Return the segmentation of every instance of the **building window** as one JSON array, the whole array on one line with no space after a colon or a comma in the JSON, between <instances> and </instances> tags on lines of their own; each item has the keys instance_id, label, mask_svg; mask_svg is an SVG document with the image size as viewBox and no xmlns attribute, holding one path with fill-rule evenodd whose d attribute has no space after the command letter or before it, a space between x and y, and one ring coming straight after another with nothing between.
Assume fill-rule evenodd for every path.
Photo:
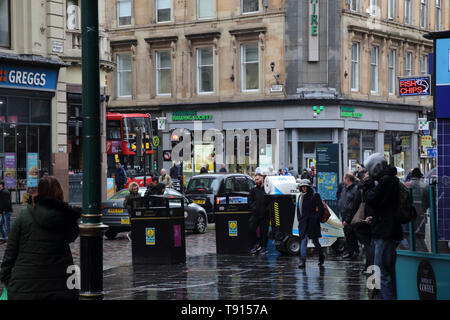
<instances>
[{"instance_id":1,"label":"building window","mask_svg":"<svg viewBox=\"0 0 450 320\"><path fill-rule=\"evenodd\" d=\"M67 30L79 30L81 24L80 20L81 16L80 12L80 8L78 4L78 0L68 0L66 3L67 7L66 8L67 17L66 15Z\"/></svg>"},{"instance_id":2,"label":"building window","mask_svg":"<svg viewBox=\"0 0 450 320\"><path fill-rule=\"evenodd\" d=\"M132 71L131 54L117 54L117 69L118 97L130 97L132 93Z\"/></svg>"},{"instance_id":3,"label":"building window","mask_svg":"<svg viewBox=\"0 0 450 320\"><path fill-rule=\"evenodd\" d=\"M131 9L132 5L131 4L131 0L119 0L117 1L118 19L118 25L120 26L131 25Z\"/></svg>"},{"instance_id":4,"label":"building window","mask_svg":"<svg viewBox=\"0 0 450 320\"><path fill-rule=\"evenodd\" d=\"M424 75L428 74L428 57L427 55L423 55L421 59L421 74Z\"/></svg>"},{"instance_id":5,"label":"building window","mask_svg":"<svg viewBox=\"0 0 450 320\"><path fill-rule=\"evenodd\" d=\"M395 0L389 0L388 7L388 18L391 19L395 19Z\"/></svg>"},{"instance_id":6,"label":"building window","mask_svg":"<svg viewBox=\"0 0 450 320\"><path fill-rule=\"evenodd\" d=\"M156 0L157 6L157 22L164 22L171 21L171 9L172 5L171 0Z\"/></svg>"},{"instance_id":7,"label":"building window","mask_svg":"<svg viewBox=\"0 0 450 320\"><path fill-rule=\"evenodd\" d=\"M197 50L197 83L198 93L212 93L214 90L214 78L213 55L213 48L202 48Z\"/></svg>"},{"instance_id":8,"label":"building window","mask_svg":"<svg viewBox=\"0 0 450 320\"><path fill-rule=\"evenodd\" d=\"M259 1L257 0L241 0L241 5L243 14L244 13L249 13L258 12L259 10Z\"/></svg>"},{"instance_id":9,"label":"building window","mask_svg":"<svg viewBox=\"0 0 450 320\"><path fill-rule=\"evenodd\" d=\"M389 55L388 61L389 65L388 67L389 69L389 80L388 78L389 84L389 94L395 94L396 81L396 70L395 65L396 61L396 54L395 50L390 50Z\"/></svg>"},{"instance_id":10,"label":"building window","mask_svg":"<svg viewBox=\"0 0 450 320\"><path fill-rule=\"evenodd\" d=\"M411 24L411 19L412 11L411 0L405 0L405 24Z\"/></svg>"},{"instance_id":11,"label":"building window","mask_svg":"<svg viewBox=\"0 0 450 320\"><path fill-rule=\"evenodd\" d=\"M4 47L9 48L10 46L10 1L8 0L0 0L0 47Z\"/></svg>"},{"instance_id":12,"label":"building window","mask_svg":"<svg viewBox=\"0 0 450 320\"><path fill-rule=\"evenodd\" d=\"M412 74L412 53L410 52L408 52L406 57L405 68L405 72L406 76L411 76Z\"/></svg>"},{"instance_id":13,"label":"building window","mask_svg":"<svg viewBox=\"0 0 450 320\"><path fill-rule=\"evenodd\" d=\"M243 45L241 48L241 59L242 81L242 91L255 91L259 89L259 60L258 43Z\"/></svg>"},{"instance_id":14,"label":"building window","mask_svg":"<svg viewBox=\"0 0 450 320\"><path fill-rule=\"evenodd\" d=\"M370 0L370 15L375 16L379 11L378 4L378 0Z\"/></svg>"},{"instance_id":15,"label":"building window","mask_svg":"<svg viewBox=\"0 0 450 320\"><path fill-rule=\"evenodd\" d=\"M198 11L197 9L199 19L210 18L214 16L215 2L214 0L197 0L197 5Z\"/></svg>"},{"instance_id":16,"label":"building window","mask_svg":"<svg viewBox=\"0 0 450 320\"><path fill-rule=\"evenodd\" d=\"M359 4L358 2L360 1L356 0L350 0L350 10L356 12L360 11L359 10Z\"/></svg>"},{"instance_id":17,"label":"building window","mask_svg":"<svg viewBox=\"0 0 450 320\"><path fill-rule=\"evenodd\" d=\"M359 43L354 43L352 44L351 55L351 89L355 91L359 91Z\"/></svg>"},{"instance_id":18,"label":"building window","mask_svg":"<svg viewBox=\"0 0 450 320\"><path fill-rule=\"evenodd\" d=\"M349 167L350 170L355 170L357 164L362 164L369 156L375 152L375 143L376 133L375 131L359 130L348 130L348 134L347 138L348 142L348 158L350 166Z\"/></svg>"},{"instance_id":19,"label":"building window","mask_svg":"<svg viewBox=\"0 0 450 320\"><path fill-rule=\"evenodd\" d=\"M436 0L436 31L440 31L442 27L442 19L441 0Z\"/></svg>"},{"instance_id":20,"label":"building window","mask_svg":"<svg viewBox=\"0 0 450 320\"><path fill-rule=\"evenodd\" d=\"M156 53L156 89L157 95L171 95L171 60L170 51L160 51Z\"/></svg>"},{"instance_id":21,"label":"building window","mask_svg":"<svg viewBox=\"0 0 450 320\"><path fill-rule=\"evenodd\" d=\"M373 93L378 92L378 47L372 47L371 52L370 59L371 57L371 92Z\"/></svg>"},{"instance_id":22,"label":"building window","mask_svg":"<svg viewBox=\"0 0 450 320\"><path fill-rule=\"evenodd\" d=\"M420 25L422 28L426 28L427 20L427 0L421 0L420 12L421 16L421 21Z\"/></svg>"}]
</instances>

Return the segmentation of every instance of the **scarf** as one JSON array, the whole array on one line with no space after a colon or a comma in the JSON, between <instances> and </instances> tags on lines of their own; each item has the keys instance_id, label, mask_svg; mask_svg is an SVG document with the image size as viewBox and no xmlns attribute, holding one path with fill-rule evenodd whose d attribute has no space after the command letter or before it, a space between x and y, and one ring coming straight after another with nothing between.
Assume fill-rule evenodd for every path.
<instances>
[{"instance_id":1,"label":"scarf","mask_svg":"<svg viewBox=\"0 0 450 320\"><path fill-rule=\"evenodd\" d=\"M307 193L300 192L298 204L298 212L299 216L302 216L302 206L304 197Z\"/></svg>"}]
</instances>

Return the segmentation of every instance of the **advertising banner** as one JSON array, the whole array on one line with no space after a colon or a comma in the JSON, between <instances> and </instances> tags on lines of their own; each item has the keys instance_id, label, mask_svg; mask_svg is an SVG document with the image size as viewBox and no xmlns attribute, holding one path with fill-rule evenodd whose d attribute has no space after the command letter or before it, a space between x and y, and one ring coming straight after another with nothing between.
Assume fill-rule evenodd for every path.
<instances>
[{"instance_id":1,"label":"advertising banner","mask_svg":"<svg viewBox=\"0 0 450 320\"><path fill-rule=\"evenodd\" d=\"M436 102L435 109L436 107L436 118L450 118L450 108L448 108L448 101L450 101L450 38L446 39L436 39L436 92L435 96Z\"/></svg>"},{"instance_id":2,"label":"advertising banner","mask_svg":"<svg viewBox=\"0 0 450 320\"><path fill-rule=\"evenodd\" d=\"M37 187L38 185L39 176L38 157L38 153L27 153L27 186L28 188L33 187Z\"/></svg>"},{"instance_id":3,"label":"advertising banner","mask_svg":"<svg viewBox=\"0 0 450 320\"><path fill-rule=\"evenodd\" d=\"M337 200L336 195L338 185L339 165L339 148L338 144L318 144L316 150L316 158L317 164L316 168L317 174L317 180L318 192L324 200Z\"/></svg>"},{"instance_id":4,"label":"advertising banner","mask_svg":"<svg viewBox=\"0 0 450 320\"><path fill-rule=\"evenodd\" d=\"M5 188L10 189L15 188L16 186L16 154L14 153L5 153L5 171L4 176Z\"/></svg>"}]
</instances>

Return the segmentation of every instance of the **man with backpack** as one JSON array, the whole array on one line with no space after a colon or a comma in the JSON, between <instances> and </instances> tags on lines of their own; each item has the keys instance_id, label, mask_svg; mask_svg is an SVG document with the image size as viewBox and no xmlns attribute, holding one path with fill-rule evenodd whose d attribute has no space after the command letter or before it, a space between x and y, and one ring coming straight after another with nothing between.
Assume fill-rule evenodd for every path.
<instances>
[{"instance_id":1,"label":"man with backpack","mask_svg":"<svg viewBox=\"0 0 450 320\"><path fill-rule=\"evenodd\" d=\"M396 250L399 243L403 238L402 233L401 223L398 218L400 210L404 205L403 190L399 180L396 176L397 172L396 168L388 165L384 155L379 152L370 156L364 163L365 168L367 169L370 175L369 179L365 180L362 187L365 193L366 207L370 208L372 215L366 218L371 227L372 242L374 253L374 264L380 268L381 277L380 290L380 295L383 300L396 300L395 276ZM377 186L374 180L378 181Z\"/></svg>"}]
</instances>

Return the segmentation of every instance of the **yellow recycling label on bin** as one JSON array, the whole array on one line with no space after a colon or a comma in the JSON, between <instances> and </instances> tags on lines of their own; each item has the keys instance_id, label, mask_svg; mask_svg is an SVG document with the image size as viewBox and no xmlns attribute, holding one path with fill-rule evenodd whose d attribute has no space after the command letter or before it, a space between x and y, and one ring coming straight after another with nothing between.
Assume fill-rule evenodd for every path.
<instances>
[{"instance_id":1,"label":"yellow recycling label on bin","mask_svg":"<svg viewBox=\"0 0 450 320\"><path fill-rule=\"evenodd\" d=\"M229 221L229 236L232 237L238 236L238 234L237 221Z\"/></svg>"},{"instance_id":2,"label":"yellow recycling label on bin","mask_svg":"<svg viewBox=\"0 0 450 320\"><path fill-rule=\"evenodd\" d=\"M155 228L146 228L146 245L155 245Z\"/></svg>"}]
</instances>

